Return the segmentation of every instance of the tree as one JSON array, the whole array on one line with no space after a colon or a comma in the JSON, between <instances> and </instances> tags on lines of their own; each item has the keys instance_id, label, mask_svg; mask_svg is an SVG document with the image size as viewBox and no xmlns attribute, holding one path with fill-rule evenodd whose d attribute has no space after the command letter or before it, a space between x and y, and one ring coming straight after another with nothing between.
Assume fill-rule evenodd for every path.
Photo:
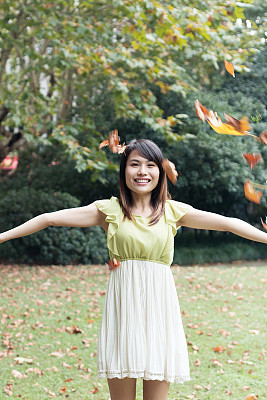
<instances>
[{"instance_id":1,"label":"tree","mask_svg":"<svg viewBox=\"0 0 267 400\"><path fill-rule=\"evenodd\" d=\"M224 58L231 59L237 64L241 64L259 46L261 31L253 22L254 36L250 35L251 29L239 27L236 23L237 18L244 18L243 9L232 0L224 4L217 0L202 1L160 0L99 0L59 0L55 1L31 0L7 0L1 4L0 19L2 34L0 41L1 54L0 75L0 162L10 151L19 150L29 144L42 149L46 146L61 146L76 163L76 168L81 171L87 168L97 171L114 166L98 148L100 142L110 129L116 128L116 123L120 118L137 120L158 134L164 134L175 140L180 138L172 132L172 126L179 122L179 118L171 115L164 119L155 94L158 87L163 94L173 92L184 95L209 81L208 77ZM243 5L249 5L252 1L244 0Z\"/></svg>"}]
</instances>

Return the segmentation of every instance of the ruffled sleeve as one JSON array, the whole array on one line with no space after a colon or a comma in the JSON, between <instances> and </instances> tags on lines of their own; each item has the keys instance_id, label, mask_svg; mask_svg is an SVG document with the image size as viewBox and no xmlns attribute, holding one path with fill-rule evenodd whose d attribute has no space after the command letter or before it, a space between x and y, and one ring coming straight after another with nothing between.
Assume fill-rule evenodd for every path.
<instances>
[{"instance_id":1,"label":"ruffled sleeve","mask_svg":"<svg viewBox=\"0 0 267 400\"><path fill-rule=\"evenodd\" d=\"M168 224L171 225L173 234L175 236L179 227L176 226L177 221L183 216L191 209L193 208L193 207L187 204L173 200L167 200L165 206L165 219Z\"/></svg>"},{"instance_id":2,"label":"ruffled sleeve","mask_svg":"<svg viewBox=\"0 0 267 400\"><path fill-rule=\"evenodd\" d=\"M109 199L95 201L94 203L100 211L107 215L106 216L105 221L109 223L107 239L108 243L110 240L115 234L118 229L119 224L121 219L122 212L121 208L119 204L118 198L117 198L113 196Z\"/></svg>"}]
</instances>

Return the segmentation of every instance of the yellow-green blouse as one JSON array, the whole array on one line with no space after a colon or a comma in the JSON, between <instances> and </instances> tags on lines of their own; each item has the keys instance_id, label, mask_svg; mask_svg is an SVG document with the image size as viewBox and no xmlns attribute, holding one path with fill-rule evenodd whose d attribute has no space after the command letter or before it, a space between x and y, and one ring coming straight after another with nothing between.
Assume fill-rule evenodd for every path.
<instances>
[{"instance_id":1,"label":"yellow-green blouse","mask_svg":"<svg viewBox=\"0 0 267 400\"><path fill-rule=\"evenodd\" d=\"M173 260L174 246L174 237L177 232L176 222L192 208L190 205L172 200L167 200L165 206L165 211L157 224L148 226L150 217L138 216L134 215L134 221L130 221L127 217L123 222L124 215L120 206L118 198L112 196L110 199L94 201L94 203L106 216L105 221L109 223L107 235L107 244L111 259L116 258L121 261L133 259L151 261L166 264L170 266Z\"/></svg>"}]
</instances>

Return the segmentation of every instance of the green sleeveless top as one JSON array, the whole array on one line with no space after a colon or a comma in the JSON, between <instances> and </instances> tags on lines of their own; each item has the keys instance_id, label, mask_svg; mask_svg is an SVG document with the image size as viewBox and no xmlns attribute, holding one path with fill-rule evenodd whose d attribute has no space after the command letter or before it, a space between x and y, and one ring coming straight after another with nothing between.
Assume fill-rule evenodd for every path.
<instances>
[{"instance_id":1,"label":"green sleeveless top","mask_svg":"<svg viewBox=\"0 0 267 400\"><path fill-rule=\"evenodd\" d=\"M131 221L127 218L123 221L124 215L120 206L118 198L112 197L108 200L98 200L93 203L106 215L105 221L109 223L107 234L107 243L109 254L111 259L115 258L121 261L133 259L151 261L169 265L170 266L173 260L174 246L174 237L177 232L176 222L192 208L190 205L172 200L167 200L165 206L165 210L157 224L149 226L150 217L146 217L133 215L135 221Z\"/></svg>"}]
</instances>

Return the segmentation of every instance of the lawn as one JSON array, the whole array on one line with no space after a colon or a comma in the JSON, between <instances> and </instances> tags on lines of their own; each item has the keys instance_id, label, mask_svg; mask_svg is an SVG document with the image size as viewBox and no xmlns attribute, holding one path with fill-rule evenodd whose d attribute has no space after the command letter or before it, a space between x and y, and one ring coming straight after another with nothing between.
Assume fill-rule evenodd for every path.
<instances>
[{"instance_id":1,"label":"lawn","mask_svg":"<svg viewBox=\"0 0 267 400\"><path fill-rule=\"evenodd\" d=\"M107 380L98 380L96 370L96 357L97 339L106 287L110 273L106 266L35 266L1 265L0 270L0 313L1 317L0 378L0 399L21 399L25 400L60 399L82 400L89 399L105 400L109 399ZM267 262L249 262L224 265L217 265L186 267L173 266L172 270L176 285L188 344L191 368L191 381L184 384L170 384L169 399L176 400L192 399L219 400L226 399L243 400L264 399L267 389L265 377L267 351L263 348L266 341L265 333L267 266ZM137 386L137 400L142 399L142 380L139 378Z\"/></svg>"}]
</instances>

